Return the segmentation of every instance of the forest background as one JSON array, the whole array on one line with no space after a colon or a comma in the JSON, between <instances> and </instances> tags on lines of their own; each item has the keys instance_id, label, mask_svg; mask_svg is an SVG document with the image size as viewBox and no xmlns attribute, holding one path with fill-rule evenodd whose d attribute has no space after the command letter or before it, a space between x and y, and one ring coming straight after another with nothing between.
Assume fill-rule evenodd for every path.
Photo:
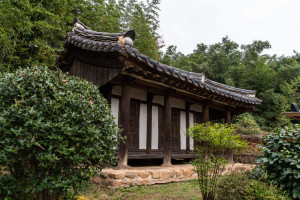
<instances>
[{"instance_id":1,"label":"forest background","mask_svg":"<svg viewBox=\"0 0 300 200\"><path fill-rule=\"evenodd\" d=\"M229 36L224 36L219 43L211 44L198 43L192 54L185 55L172 45L167 47L165 52L161 52L164 45L163 38L159 33L159 12L160 0L138 1L134 0L60 0L42 1L38 0L0 0L0 74L29 66L55 66L56 60L63 48L66 33L72 30L74 16L93 30L103 32L124 32L130 29L134 29L137 35L133 45L143 54L168 65L185 70L204 73L207 78L229 85L257 91L257 97L264 102L251 113L243 117L254 122L263 130L271 131L292 122L280 113L289 111L291 102L300 102L300 53L295 51L293 56L280 56L263 54L264 50L271 48L271 44L267 41L256 40L249 44L238 44L230 39Z\"/></svg>"}]
</instances>

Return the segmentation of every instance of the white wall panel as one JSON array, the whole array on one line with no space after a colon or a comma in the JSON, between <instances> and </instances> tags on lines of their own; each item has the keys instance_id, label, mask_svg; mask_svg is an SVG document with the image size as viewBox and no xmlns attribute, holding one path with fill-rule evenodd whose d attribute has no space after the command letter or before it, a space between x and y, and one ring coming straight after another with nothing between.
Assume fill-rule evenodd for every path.
<instances>
[{"instance_id":1,"label":"white wall panel","mask_svg":"<svg viewBox=\"0 0 300 200\"><path fill-rule=\"evenodd\" d=\"M130 88L130 98L136 99L140 100L147 101L147 91L145 90L143 90L135 88Z\"/></svg>"},{"instance_id":2,"label":"white wall panel","mask_svg":"<svg viewBox=\"0 0 300 200\"><path fill-rule=\"evenodd\" d=\"M152 102L155 103L162 105L164 105L164 96L156 95L155 95Z\"/></svg>"},{"instance_id":3,"label":"white wall panel","mask_svg":"<svg viewBox=\"0 0 300 200\"><path fill-rule=\"evenodd\" d=\"M196 104L192 104L191 103L190 110L198 112L202 112L202 105Z\"/></svg>"},{"instance_id":4,"label":"white wall panel","mask_svg":"<svg viewBox=\"0 0 300 200\"><path fill-rule=\"evenodd\" d=\"M158 106L152 106L152 136L151 145L151 149L158 149L158 138L159 140L158 136L159 132L158 119Z\"/></svg>"},{"instance_id":5,"label":"white wall panel","mask_svg":"<svg viewBox=\"0 0 300 200\"><path fill-rule=\"evenodd\" d=\"M115 123L118 124L119 107L119 99L115 98L111 98L111 108L112 114L114 118Z\"/></svg>"},{"instance_id":6,"label":"white wall panel","mask_svg":"<svg viewBox=\"0 0 300 200\"><path fill-rule=\"evenodd\" d=\"M113 86L112 89L112 94L116 95L121 96L122 91L121 90L121 86Z\"/></svg>"},{"instance_id":7,"label":"white wall panel","mask_svg":"<svg viewBox=\"0 0 300 200\"><path fill-rule=\"evenodd\" d=\"M175 98L171 98L171 107L178 108L186 109L185 108L185 101L180 99Z\"/></svg>"},{"instance_id":8,"label":"white wall panel","mask_svg":"<svg viewBox=\"0 0 300 200\"><path fill-rule=\"evenodd\" d=\"M193 113L190 112L189 115L189 126L192 126L194 123L194 118ZM190 137L190 150L194 150L194 142L192 137Z\"/></svg>"},{"instance_id":9,"label":"white wall panel","mask_svg":"<svg viewBox=\"0 0 300 200\"><path fill-rule=\"evenodd\" d=\"M180 111L180 137L181 145L181 149L184 150L186 149L186 112L184 111Z\"/></svg>"},{"instance_id":10,"label":"white wall panel","mask_svg":"<svg viewBox=\"0 0 300 200\"><path fill-rule=\"evenodd\" d=\"M140 109L139 130L139 149L146 149L147 131L147 105L141 103L140 105Z\"/></svg>"}]
</instances>

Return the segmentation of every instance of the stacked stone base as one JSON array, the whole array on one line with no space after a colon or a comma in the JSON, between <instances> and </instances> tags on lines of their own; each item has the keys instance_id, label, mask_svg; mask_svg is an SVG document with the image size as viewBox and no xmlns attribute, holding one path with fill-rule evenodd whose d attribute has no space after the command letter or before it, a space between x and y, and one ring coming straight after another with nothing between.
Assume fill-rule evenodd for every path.
<instances>
[{"instance_id":1,"label":"stacked stone base","mask_svg":"<svg viewBox=\"0 0 300 200\"><path fill-rule=\"evenodd\" d=\"M257 153L245 153L237 155L234 154L233 157L234 162L242 163L247 164L255 164L257 159L261 155L260 152L255 152Z\"/></svg>"},{"instance_id":2,"label":"stacked stone base","mask_svg":"<svg viewBox=\"0 0 300 200\"><path fill-rule=\"evenodd\" d=\"M156 166L142 167L137 167L131 170L115 170L111 168L107 168L102 171L100 176L95 176L93 179L93 183L110 188L129 187L133 185L147 185L163 183L176 182L185 181L193 179L197 179L197 175L193 166L191 165L186 164L182 165L174 165L171 167L160 167ZM227 165L223 173L223 174L227 174L233 171L240 172L250 170L256 166L254 165L250 165L237 163L233 165L231 164Z\"/></svg>"}]
</instances>

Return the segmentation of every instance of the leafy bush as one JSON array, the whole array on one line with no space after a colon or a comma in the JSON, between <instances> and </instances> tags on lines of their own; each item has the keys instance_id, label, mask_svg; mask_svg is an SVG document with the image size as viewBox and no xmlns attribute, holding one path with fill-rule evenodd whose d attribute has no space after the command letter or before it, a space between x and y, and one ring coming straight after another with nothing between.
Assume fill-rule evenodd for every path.
<instances>
[{"instance_id":1,"label":"leafy bush","mask_svg":"<svg viewBox=\"0 0 300 200\"><path fill-rule=\"evenodd\" d=\"M234 129L227 124L211 123L206 123L204 124L197 124L189 128L188 131L189 136L192 137L197 145L195 147L195 151L197 158L191 163L196 167L196 171L198 176L198 183L202 196L203 200L214 200L215 198L216 183L224 168L227 161L223 156L235 149L241 150L241 149L246 147L248 145L244 141L240 140L239 136L234 134Z\"/></svg>"},{"instance_id":2,"label":"leafy bush","mask_svg":"<svg viewBox=\"0 0 300 200\"><path fill-rule=\"evenodd\" d=\"M228 125L228 124L213 123L207 122L209 123L201 124L197 124L193 126L192 126L188 129L188 133L195 141L196 142L203 144L201 145L194 147L199 149L197 150L204 150L207 155L209 154L216 153L220 151L225 151L234 149L239 150L243 149L243 148L247 147L247 143L241 140L239 135L235 135L234 132L235 132L235 128Z\"/></svg>"},{"instance_id":3,"label":"leafy bush","mask_svg":"<svg viewBox=\"0 0 300 200\"><path fill-rule=\"evenodd\" d=\"M272 181L276 184L290 191L293 198L296 199L300 199L300 136L300 125L296 125L291 127L286 127L283 129L274 133L273 135L269 135L264 138L263 143L262 149L263 155L257 161L258 163L262 163L268 175L268 179Z\"/></svg>"},{"instance_id":4,"label":"leafy bush","mask_svg":"<svg viewBox=\"0 0 300 200\"><path fill-rule=\"evenodd\" d=\"M221 176L219 180L216 191L217 197L217 199L222 200L239 200L246 199L248 196L247 186L250 184L250 180L248 176L244 173L243 174L239 174L233 173L233 174Z\"/></svg>"},{"instance_id":5,"label":"leafy bush","mask_svg":"<svg viewBox=\"0 0 300 200\"><path fill-rule=\"evenodd\" d=\"M268 184L264 182L259 180L255 180L250 178L251 174L249 173L244 173L240 174L235 173L223 176L219 179L218 186L216 191L218 200L251 200L249 199L258 200L272 199L281 200L287 200L292 199L285 192L271 184Z\"/></svg>"},{"instance_id":6,"label":"leafy bush","mask_svg":"<svg viewBox=\"0 0 300 200\"><path fill-rule=\"evenodd\" d=\"M274 199L279 200L289 200L291 199L289 195L284 191L282 189L278 188L271 183L271 184L257 180L252 180L251 184L249 185L247 189L249 193L249 199L260 200L265 200L269 199L272 200Z\"/></svg>"},{"instance_id":7,"label":"leafy bush","mask_svg":"<svg viewBox=\"0 0 300 200\"><path fill-rule=\"evenodd\" d=\"M14 73L7 73L0 75L0 164L2 168L0 172L0 199L57 199L61 196L69 195L70 187L76 192L78 187L106 165L116 162L115 150L118 144L119 129L115 124L106 100L100 94L97 87L91 83L76 77L68 76L58 71L54 72L45 67L36 67L19 70Z\"/></svg>"},{"instance_id":8,"label":"leafy bush","mask_svg":"<svg viewBox=\"0 0 300 200\"><path fill-rule=\"evenodd\" d=\"M249 113L246 113L236 116L234 120L236 131L238 134L249 135L263 135L267 133L263 131L262 131L260 127L256 121L254 117L254 116Z\"/></svg>"},{"instance_id":9,"label":"leafy bush","mask_svg":"<svg viewBox=\"0 0 300 200\"><path fill-rule=\"evenodd\" d=\"M264 182L268 182L268 175L266 171L264 166L262 165L258 165L253 169L252 170L251 175L250 175L252 179L258 179Z\"/></svg>"}]
</instances>

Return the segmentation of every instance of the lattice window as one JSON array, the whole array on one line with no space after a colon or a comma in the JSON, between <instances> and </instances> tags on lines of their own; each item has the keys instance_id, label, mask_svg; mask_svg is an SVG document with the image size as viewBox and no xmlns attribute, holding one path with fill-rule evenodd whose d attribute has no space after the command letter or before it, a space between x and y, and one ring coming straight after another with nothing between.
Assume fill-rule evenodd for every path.
<instances>
[{"instance_id":1,"label":"lattice window","mask_svg":"<svg viewBox=\"0 0 300 200\"><path fill-rule=\"evenodd\" d=\"M176 109L172 109L171 116L171 148L174 149L180 149L180 111Z\"/></svg>"},{"instance_id":2,"label":"lattice window","mask_svg":"<svg viewBox=\"0 0 300 200\"><path fill-rule=\"evenodd\" d=\"M131 101L130 104L130 116L129 125L128 142L128 148L131 149L138 149L139 147L139 110L139 103L134 101Z\"/></svg>"}]
</instances>

